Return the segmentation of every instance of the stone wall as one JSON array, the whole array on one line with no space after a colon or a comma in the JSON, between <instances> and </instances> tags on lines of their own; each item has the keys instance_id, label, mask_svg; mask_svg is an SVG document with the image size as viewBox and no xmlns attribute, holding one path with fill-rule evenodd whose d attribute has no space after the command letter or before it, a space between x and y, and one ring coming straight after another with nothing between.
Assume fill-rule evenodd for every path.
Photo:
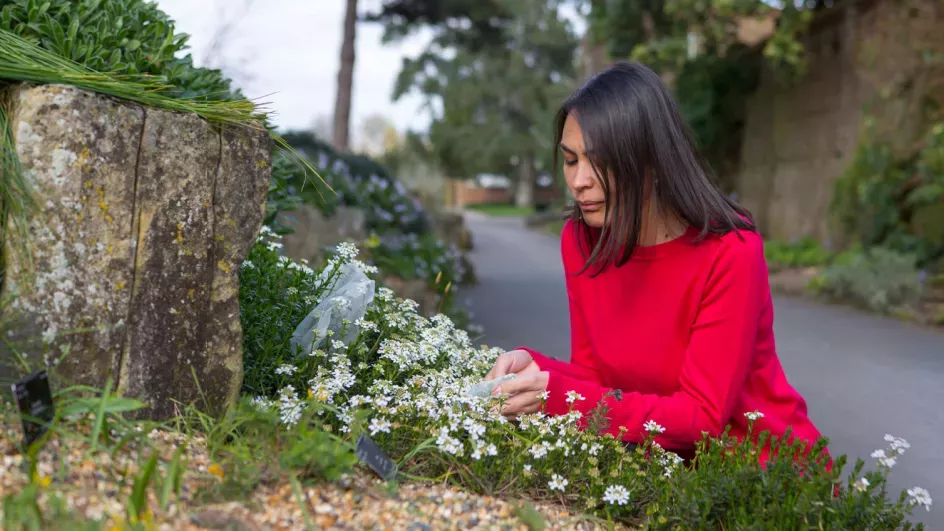
<instances>
[{"instance_id":1,"label":"stone wall","mask_svg":"<svg viewBox=\"0 0 944 531\"><path fill-rule=\"evenodd\" d=\"M175 400L215 414L237 398L242 382L242 335L237 271L261 228L270 173L271 142L266 131L228 127L221 130L196 116L171 113L64 86L51 86L13 88L10 116L19 160L39 202L32 219L27 254L17 253L13 241L4 249L7 261L5 291L16 296L15 308L22 311L22 322L15 334L21 338L42 337L44 353L32 352L34 368L42 355L52 364L51 379L56 386L79 384L102 388L110 378L122 395L141 399L150 405L143 415L162 419L174 414Z\"/></svg>"},{"instance_id":2,"label":"stone wall","mask_svg":"<svg viewBox=\"0 0 944 531\"><path fill-rule=\"evenodd\" d=\"M816 20L806 43L810 58L808 73L795 85L784 85L766 71L759 88L749 101L736 186L740 200L757 218L762 230L770 237L789 240L808 235L825 241L841 239L835 227L830 223L829 210L834 183L850 161L857 143L865 105L877 117L881 128L903 146L913 143L921 126L922 104L930 89L924 81L929 67L922 57L926 49L944 55L944 7L939 0L858 0L845 2Z\"/></svg>"},{"instance_id":3,"label":"stone wall","mask_svg":"<svg viewBox=\"0 0 944 531\"><path fill-rule=\"evenodd\" d=\"M358 244L367 237L365 212L361 209L344 206L339 206L331 216L326 216L315 207L303 204L298 206L295 210L279 212L276 222L290 228L295 232L283 236L284 254L292 259L308 263L313 267L323 266L325 248L335 246L340 243L349 241Z\"/></svg>"}]
</instances>

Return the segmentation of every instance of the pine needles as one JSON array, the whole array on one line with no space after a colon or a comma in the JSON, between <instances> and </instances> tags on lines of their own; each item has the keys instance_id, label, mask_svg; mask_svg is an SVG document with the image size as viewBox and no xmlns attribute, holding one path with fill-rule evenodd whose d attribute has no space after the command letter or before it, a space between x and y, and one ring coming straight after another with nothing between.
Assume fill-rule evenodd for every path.
<instances>
[{"instance_id":1,"label":"pine needles","mask_svg":"<svg viewBox=\"0 0 944 531\"><path fill-rule=\"evenodd\" d=\"M252 127L264 129L269 113L258 111L258 105L246 99L218 101L176 98L167 94L171 86L158 81L156 77L147 74L135 75L114 75L97 72L46 50L9 31L0 29L0 79L4 79L41 84L66 84L136 102L145 105L183 113L194 113L211 122Z\"/></svg>"}]
</instances>

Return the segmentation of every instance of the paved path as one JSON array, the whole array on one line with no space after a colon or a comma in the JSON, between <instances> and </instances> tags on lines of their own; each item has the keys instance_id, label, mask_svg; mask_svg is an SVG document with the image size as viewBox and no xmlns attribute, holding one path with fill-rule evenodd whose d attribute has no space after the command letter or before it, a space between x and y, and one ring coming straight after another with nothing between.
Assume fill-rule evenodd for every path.
<instances>
[{"instance_id":1,"label":"paved path","mask_svg":"<svg viewBox=\"0 0 944 531\"><path fill-rule=\"evenodd\" d=\"M892 320L794 298L775 298L776 331L780 356L791 383L806 397L813 420L830 439L832 454L860 457L871 467L871 451L884 446L883 435L887 433L906 438L912 446L891 472L889 484L891 495L916 485L927 488L938 502L931 512L914 513L930 529L944 530L944 452L939 451L944 435L944 335ZM471 255L480 283L466 291L474 310L474 321L485 327L484 343L508 349L524 344L561 359L569 358L569 328L558 239L525 229L520 219L486 218L480 214L469 213L465 216L474 236L475 248Z\"/></svg>"}]
</instances>

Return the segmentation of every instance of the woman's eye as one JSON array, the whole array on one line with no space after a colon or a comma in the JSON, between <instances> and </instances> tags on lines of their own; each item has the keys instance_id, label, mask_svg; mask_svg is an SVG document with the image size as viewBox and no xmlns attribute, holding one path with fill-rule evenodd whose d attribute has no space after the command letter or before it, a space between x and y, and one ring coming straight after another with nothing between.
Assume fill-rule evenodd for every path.
<instances>
[{"instance_id":1,"label":"woman's eye","mask_svg":"<svg viewBox=\"0 0 944 531\"><path fill-rule=\"evenodd\" d=\"M568 166L572 166L576 164L578 162L575 158L574 160L566 160L565 159L564 164Z\"/></svg>"}]
</instances>

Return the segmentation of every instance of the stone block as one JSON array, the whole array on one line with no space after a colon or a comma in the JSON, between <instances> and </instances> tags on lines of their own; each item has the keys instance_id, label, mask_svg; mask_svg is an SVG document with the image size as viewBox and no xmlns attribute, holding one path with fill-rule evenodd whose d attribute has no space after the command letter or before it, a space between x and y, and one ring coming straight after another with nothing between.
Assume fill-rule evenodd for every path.
<instances>
[{"instance_id":1,"label":"stone block","mask_svg":"<svg viewBox=\"0 0 944 531\"><path fill-rule=\"evenodd\" d=\"M10 265L4 289L15 295L26 324L21 334L41 335L55 386L78 384L101 388L109 377L122 395L137 398L149 405L140 415L163 420L175 414L177 402L215 415L236 400L242 380L242 337L238 297L238 270L261 227L270 172L271 142L266 131L241 128L221 129L196 117L136 105L64 86L17 87L12 115L18 157L43 208L31 217L35 232L26 243L27 253L18 255L16 242L8 242L5 251ZM61 332L89 327L92 331L62 336Z\"/></svg>"}]
</instances>

